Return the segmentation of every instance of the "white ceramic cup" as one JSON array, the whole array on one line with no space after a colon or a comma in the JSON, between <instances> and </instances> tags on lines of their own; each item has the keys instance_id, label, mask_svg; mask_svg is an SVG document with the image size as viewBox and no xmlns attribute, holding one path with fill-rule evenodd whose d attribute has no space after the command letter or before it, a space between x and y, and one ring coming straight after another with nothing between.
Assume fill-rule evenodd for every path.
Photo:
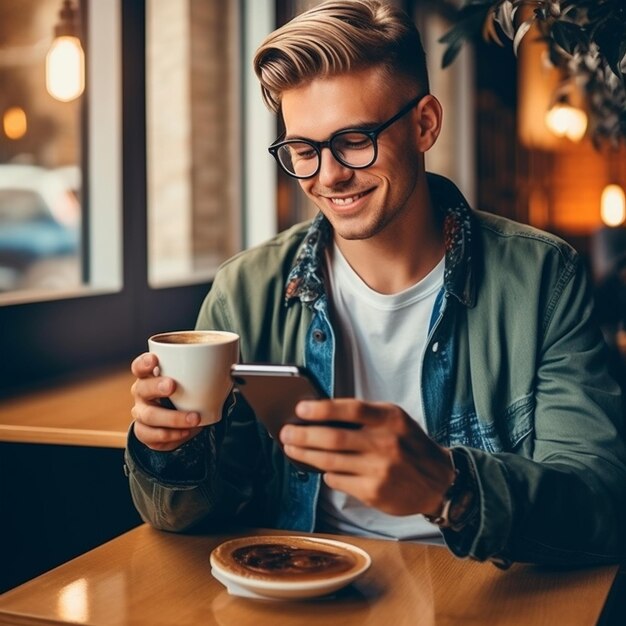
<instances>
[{"instance_id":1,"label":"white ceramic cup","mask_svg":"<svg viewBox=\"0 0 626 626\"><path fill-rule=\"evenodd\" d=\"M233 332L212 330L190 330L160 333L148 338L149 351L158 357L161 375L169 377L176 381L176 389L170 398L176 409L184 411L197 411L201 418L200 425L214 424L220 420L224 403L232 387L230 372L230 366L238 361L239 336Z\"/></svg>"}]
</instances>

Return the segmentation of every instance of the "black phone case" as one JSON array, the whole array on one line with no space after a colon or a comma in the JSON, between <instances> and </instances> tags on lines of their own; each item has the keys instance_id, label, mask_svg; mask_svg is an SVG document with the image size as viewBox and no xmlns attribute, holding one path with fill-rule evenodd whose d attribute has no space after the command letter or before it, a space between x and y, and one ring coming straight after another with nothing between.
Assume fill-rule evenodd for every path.
<instances>
[{"instance_id":1,"label":"black phone case","mask_svg":"<svg viewBox=\"0 0 626 626\"><path fill-rule=\"evenodd\" d=\"M309 399L319 399L328 397L317 382L304 368L295 366L280 366L274 371L267 365L264 370L254 371L254 365L247 365L249 371L242 371L235 365L230 372L236 388L253 410L257 418L266 428L273 439L281 446L278 435L282 427L287 423L310 426L314 423L300 419L294 414L295 406L299 401ZM356 425L339 422L318 422L314 425L352 428ZM291 463L302 470L320 472L316 468L290 460Z\"/></svg>"}]
</instances>

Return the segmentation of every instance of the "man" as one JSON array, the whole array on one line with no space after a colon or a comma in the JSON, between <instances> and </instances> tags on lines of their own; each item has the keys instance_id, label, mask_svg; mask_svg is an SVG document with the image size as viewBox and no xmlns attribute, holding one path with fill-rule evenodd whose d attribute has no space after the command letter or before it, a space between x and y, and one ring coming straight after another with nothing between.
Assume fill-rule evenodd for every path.
<instances>
[{"instance_id":1,"label":"man","mask_svg":"<svg viewBox=\"0 0 626 626\"><path fill-rule=\"evenodd\" d=\"M419 33L405 14L376 0L335 0L306 12L269 36L256 53L255 66L266 104L282 115L286 131L269 149L282 168L296 179L321 212L311 223L296 226L264 245L241 254L223 265L199 314L197 327L233 330L241 335L241 361L304 364L334 399L299 403L295 412L313 426L285 426L280 433L284 454L241 399L227 403L221 423L199 430L197 415L162 408L159 401L173 392L175 381L157 375L155 357L144 354L133 362L135 407L126 458L134 500L144 519L162 529L179 531L234 521L304 531L344 532L403 539L442 537L455 554L503 564L518 560L557 564L607 562L620 557L624 548L626 469L619 420L620 392L606 372L601 334L593 324L588 283L577 254L562 241L534 229L471 210L451 181L424 172L424 153L435 143L443 120L440 104L430 93ZM314 423L330 419L357 423L360 429L328 428ZM299 471L289 459L318 467L322 474Z\"/></svg>"}]
</instances>

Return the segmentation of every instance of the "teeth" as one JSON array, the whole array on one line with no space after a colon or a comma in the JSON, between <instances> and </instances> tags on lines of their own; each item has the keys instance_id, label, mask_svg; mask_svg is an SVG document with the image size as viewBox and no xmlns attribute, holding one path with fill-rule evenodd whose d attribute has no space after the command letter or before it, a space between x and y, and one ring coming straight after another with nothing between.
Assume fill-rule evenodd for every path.
<instances>
[{"instance_id":1,"label":"teeth","mask_svg":"<svg viewBox=\"0 0 626 626\"><path fill-rule=\"evenodd\" d=\"M354 202L364 195L365 194L359 194L354 196L345 198L331 198L332 203L340 206L344 206L350 204Z\"/></svg>"}]
</instances>

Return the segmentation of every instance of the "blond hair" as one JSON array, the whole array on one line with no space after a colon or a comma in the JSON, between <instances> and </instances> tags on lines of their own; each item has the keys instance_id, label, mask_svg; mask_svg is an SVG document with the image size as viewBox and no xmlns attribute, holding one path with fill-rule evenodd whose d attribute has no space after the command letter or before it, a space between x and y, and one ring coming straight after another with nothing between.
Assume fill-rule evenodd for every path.
<instances>
[{"instance_id":1,"label":"blond hair","mask_svg":"<svg viewBox=\"0 0 626 626\"><path fill-rule=\"evenodd\" d=\"M414 24L404 11L378 0L329 0L301 14L269 35L258 48L254 60L254 68L261 85L262 97L269 109L275 112L279 111L282 93L317 78L369 67L380 67L388 77L415 83L423 96L429 91L425 57L419 34Z\"/></svg>"}]
</instances>

